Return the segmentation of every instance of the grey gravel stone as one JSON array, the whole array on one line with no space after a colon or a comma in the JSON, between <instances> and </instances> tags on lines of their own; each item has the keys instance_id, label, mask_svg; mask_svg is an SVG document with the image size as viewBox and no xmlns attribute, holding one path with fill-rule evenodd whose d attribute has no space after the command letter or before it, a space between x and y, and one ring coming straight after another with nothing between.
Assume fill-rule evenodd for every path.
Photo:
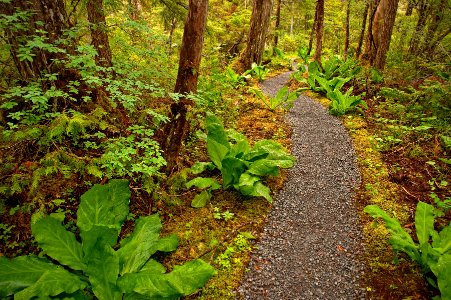
<instances>
[{"instance_id":1,"label":"grey gravel stone","mask_svg":"<svg viewBox=\"0 0 451 300\"><path fill-rule=\"evenodd\" d=\"M248 271L237 292L237 299L364 299L366 295L361 282L364 265L357 259L362 250L362 233L354 203L353 190L360 182L355 153L348 135L339 119L329 115L326 109L316 102L305 96L300 96L291 111L287 114L287 118L293 129L292 137L293 153L297 159L297 163L289 172L285 185L275 198L274 205L259 241L256 245L258 250L253 254ZM261 83L261 88L266 94L274 95L288 80L290 73L285 73Z\"/></svg>"}]
</instances>

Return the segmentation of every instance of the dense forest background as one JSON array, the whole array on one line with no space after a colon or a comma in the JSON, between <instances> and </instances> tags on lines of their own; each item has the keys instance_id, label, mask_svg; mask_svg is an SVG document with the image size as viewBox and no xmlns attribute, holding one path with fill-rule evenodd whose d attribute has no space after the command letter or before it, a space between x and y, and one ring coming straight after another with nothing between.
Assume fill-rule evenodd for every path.
<instances>
[{"instance_id":1,"label":"dense forest background","mask_svg":"<svg viewBox=\"0 0 451 300\"><path fill-rule=\"evenodd\" d=\"M204 190L197 196L185 186L196 172L206 171L219 178L210 165L205 164L196 171L190 168L195 163L209 161L206 130L210 133L224 125L247 135L251 145L264 138L284 145L271 150L283 152L290 147L289 130L283 120L284 106L267 102L258 90L257 82L269 76L297 68L290 82L290 90L323 93L328 99L359 99L342 109L335 108L330 112L339 115L347 113L365 123L369 145L387 167L382 177L374 176L384 172L367 157L361 157L359 163L373 169L364 174L360 201L362 205L374 203L367 199L380 198L376 204L393 213L404 224L413 223L415 207L419 201L435 204L441 212L436 230L443 228L450 220L451 194L449 189L451 154L451 101L449 95L451 32L450 2L446 0L195 0L186 1L172 0L0 0L0 181L0 255L10 257L39 252L30 225L49 213L59 214L66 229L77 234L76 215L80 196L95 185L117 177L129 180L131 191L130 210L120 237L129 236L137 217L159 212L167 232L177 232L181 247L174 255L161 257L166 267L209 254L210 262L221 272L197 297L230 297L244 271L251 248L252 232L258 232L270 207L267 201L241 206L242 197L255 196L271 199L269 189L260 182L264 175L277 175L276 169L290 167L288 155L278 160L267 173L253 174L252 183L244 188L241 181L227 186L224 169L210 156L222 175L223 192L212 181L190 184ZM417 268L404 257L400 268L391 267L392 252L386 253L387 244L368 232L370 243L367 260L373 275L366 284L375 297L431 297L438 289L428 289ZM343 76L340 87L348 91L344 94L327 90L320 79L312 80L313 68L327 79ZM385 181L400 185L397 196L384 194ZM281 177L271 177L264 183L274 190L281 187ZM257 227L239 233L256 215L262 218ZM393 281L403 276L410 278L405 286ZM228 139L238 143L243 137L229 133ZM351 132L358 130L354 118L347 126ZM189 207L193 196L197 201L198 210ZM396 204L383 204L394 196ZM226 191L230 186L242 194Z\"/></svg>"}]
</instances>

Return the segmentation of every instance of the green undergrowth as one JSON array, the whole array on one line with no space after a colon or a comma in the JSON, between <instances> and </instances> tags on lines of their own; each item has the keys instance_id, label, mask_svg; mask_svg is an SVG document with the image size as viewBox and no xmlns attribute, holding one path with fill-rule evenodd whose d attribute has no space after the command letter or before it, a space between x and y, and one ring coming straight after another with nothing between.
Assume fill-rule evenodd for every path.
<instances>
[{"instance_id":1,"label":"green undergrowth","mask_svg":"<svg viewBox=\"0 0 451 300\"><path fill-rule=\"evenodd\" d=\"M417 266L404 255L399 255L399 264L393 264L395 255L388 242L389 233L381 223L376 223L367 215L362 212L365 205L377 205L394 217L411 231L414 227L408 224L412 221L413 209L399 201L399 186L390 181L388 169L383 160L381 154L375 147L374 137L368 130L367 124L362 116L350 115L343 118L343 122L351 136L358 158L358 163L361 175L361 184L357 196L358 206L363 226L365 245L365 254L364 259L369 268L365 275L365 284L369 297L373 299L381 299L386 297L395 298L402 298L408 295L415 296L417 292L424 293L426 286Z\"/></svg>"}]
</instances>

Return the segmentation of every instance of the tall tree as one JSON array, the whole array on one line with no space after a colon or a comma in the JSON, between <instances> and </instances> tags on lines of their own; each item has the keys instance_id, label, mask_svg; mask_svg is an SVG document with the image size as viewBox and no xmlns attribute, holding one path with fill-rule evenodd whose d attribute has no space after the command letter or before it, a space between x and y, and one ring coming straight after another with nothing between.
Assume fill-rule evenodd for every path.
<instances>
[{"instance_id":1,"label":"tall tree","mask_svg":"<svg viewBox=\"0 0 451 300\"><path fill-rule=\"evenodd\" d=\"M351 0L348 0L347 4L346 13L345 32L345 39L343 55L343 60L346 60L348 55L349 42L350 26L350 6Z\"/></svg>"},{"instance_id":2,"label":"tall tree","mask_svg":"<svg viewBox=\"0 0 451 300\"><path fill-rule=\"evenodd\" d=\"M165 153L165 157L167 161L167 171L171 171L174 167L183 141L186 134L186 116L189 108L193 105L192 101L185 97L187 94L196 92L202 51L208 10L208 0L189 0L189 7L187 19L185 23L181 49L179 63L178 73L174 91L176 93L182 94L182 98L177 102L171 105L170 118L171 122L166 124L162 129L163 140L161 146Z\"/></svg>"},{"instance_id":3,"label":"tall tree","mask_svg":"<svg viewBox=\"0 0 451 300\"><path fill-rule=\"evenodd\" d=\"M277 0L276 15L275 26L274 43L274 47L277 47L279 38L279 32L281 13L281 0Z\"/></svg>"},{"instance_id":4,"label":"tall tree","mask_svg":"<svg viewBox=\"0 0 451 300\"><path fill-rule=\"evenodd\" d=\"M265 45L266 37L269 28L270 16L272 8L272 0L254 0L253 8L249 33L248 35L246 48L245 48L240 57L240 64L239 68L244 70L249 69L254 62L258 64L261 63Z\"/></svg>"},{"instance_id":5,"label":"tall tree","mask_svg":"<svg viewBox=\"0 0 451 300\"><path fill-rule=\"evenodd\" d=\"M316 29L316 28L318 21L318 11L315 9L314 21L312 27L310 35L308 50L308 55L310 55L313 45L313 41Z\"/></svg>"},{"instance_id":6,"label":"tall tree","mask_svg":"<svg viewBox=\"0 0 451 300\"><path fill-rule=\"evenodd\" d=\"M429 11L430 5L428 0L419 0L417 4L418 20L413 34L410 42L409 53L409 54L414 55L418 54L421 44L421 39L424 35L424 31L426 24L427 19L430 12Z\"/></svg>"},{"instance_id":7,"label":"tall tree","mask_svg":"<svg viewBox=\"0 0 451 300\"><path fill-rule=\"evenodd\" d=\"M370 62L370 64L380 70L383 70L385 65L386 57L390 45L393 28L395 21L398 4L399 0L380 0L374 13L371 20L368 32L368 37L365 50L364 59Z\"/></svg>"},{"instance_id":8,"label":"tall tree","mask_svg":"<svg viewBox=\"0 0 451 300\"><path fill-rule=\"evenodd\" d=\"M376 53L374 62L372 65L381 71L384 68L386 60L386 56L390 46L391 38L396 16L398 5L399 0L381 0L376 11L375 15L373 19L372 30L373 39Z\"/></svg>"},{"instance_id":9,"label":"tall tree","mask_svg":"<svg viewBox=\"0 0 451 300\"><path fill-rule=\"evenodd\" d=\"M365 2L365 6L363 16L361 31L360 32L358 44L355 55L356 58L359 58L363 44L363 41L365 36L365 32L367 20L368 12L369 14L369 10L370 4L369 6L370 0L366 0Z\"/></svg>"},{"instance_id":10,"label":"tall tree","mask_svg":"<svg viewBox=\"0 0 451 300\"><path fill-rule=\"evenodd\" d=\"M369 15L368 24L368 28L367 33L365 39L365 43L364 52L360 58L363 62L364 61L370 62L371 60L372 50L374 46L373 39L372 31L371 29L373 24L373 20L380 0L368 0L369 2L368 17Z\"/></svg>"},{"instance_id":11,"label":"tall tree","mask_svg":"<svg viewBox=\"0 0 451 300\"><path fill-rule=\"evenodd\" d=\"M106 22L103 4L103 0L88 0L87 5L88 19L90 23L91 35L92 40L92 44L95 48L98 54L96 57L96 63L104 67L112 67L112 55L109 43L109 41L106 29Z\"/></svg>"},{"instance_id":12,"label":"tall tree","mask_svg":"<svg viewBox=\"0 0 451 300\"><path fill-rule=\"evenodd\" d=\"M447 0L435 0L435 8L431 16L431 22L429 23L426 35L428 38L424 40L424 44L421 51L429 56L432 56L435 49L441 40L449 34L451 30L451 21L450 6Z\"/></svg>"},{"instance_id":13,"label":"tall tree","mask_svg":"<svg viewBox=\"0 0 451 300\"><path fill-rule=\"evenodd\" d=\"M316 11L317 16L316 33L315 32L316 38L316 47L314 56L314 60L320 63L321 63L322 46L322 42L324 30L324 0L317 0Z\"/></svg>"}]
</instances>

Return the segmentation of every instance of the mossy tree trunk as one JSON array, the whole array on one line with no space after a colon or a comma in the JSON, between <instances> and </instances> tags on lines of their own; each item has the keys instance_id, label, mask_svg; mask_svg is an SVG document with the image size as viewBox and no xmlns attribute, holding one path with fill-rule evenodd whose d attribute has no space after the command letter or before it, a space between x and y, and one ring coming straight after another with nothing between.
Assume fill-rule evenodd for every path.
<instances>
[{"instance_id":1,"label":"mossy tree trunk","mask_svg":"<svg viewBox=\"0 0 451 300\"><path fill-rule=\"evenodd\" d=\"M321 64L322 46L322 42L324 30L324 0L317 0L316 11L317 17L317 21L315 33L316 37L316 47L314 56L314 60Z\"/></svg>"},{"instance_id":2,"label":"mossy tree trunk","mask_svg":"<svg viewBox=\"0 0 451 300\"><path fill-rule=\"evenodd\" d=\"M254 0L253 8L249 33L248 36L246 48L245 48L240 57L240 62L241 68L245 70L250 68L253 62L260 64L262 60L265 45L266 37L269 27L271 10L272 10L272 0Z\"/></svg>"},{"instance_id":3,"label":"mossy tree trunk","mask_svg":"<svg viewBox=\"0 0 451 300\"><path fill-rule=\"evenodd\" d=\"M363 17L362 21L362 25L359 37L358 45L356 50L355 57L358 58L360 57L361 51L363 45L363 41L365 36L366 24L367 22L370 4L370 0L367 0L365 5Z\"/></svg>"},{"instance_id":4,"label":"mossy tree trunk","mask_svg":"<svg viewBox=\"0 0 451 300\"><path fill-rule=\"evenodd\" d=\"M188 99L185 95L197 92L197 84L206 24L208 8L208 0L189 0L189 9L187 19L185 24L180 56L178 73L176 82L174 92L182 95L182 97L178 102L171 105L170 118L171 121L162 128L163 138L161 145L165 153L165 158L167 162L166 172L171 172L175 166L184 139L187 133L186 126L187 125L186 118L188 110L193 104L192 100Z\"/></svg>"},{"instance_id":5,"label":"mossy tree trunk","mask_svg":"<svg viewBox=\"0 0 451 300\"><path fill-rule=\"evenodd\" d=\"M101 66L106 67L112 67L112 53L110 48L109 41L107 33L107 29L105 15L103 5L103 0L88 0L87 5L87 9L88 19L90 23L91 36L92 40L92 44L95 48L98 54L96 57L96 63Z\"/></svg>"},{"instance_id":6,"label":"mossy tree trunk","mask_svg":"<svg viewBox=\"0 0 451 300\"><path fill-rule=\"evenodd\" d=\"M345 38L343 56L343 60L346 60L348 55L349 43L350 25L350 6L351 0L348 0L346 11L345 33Z\"/></svg>"}]
</instances>

